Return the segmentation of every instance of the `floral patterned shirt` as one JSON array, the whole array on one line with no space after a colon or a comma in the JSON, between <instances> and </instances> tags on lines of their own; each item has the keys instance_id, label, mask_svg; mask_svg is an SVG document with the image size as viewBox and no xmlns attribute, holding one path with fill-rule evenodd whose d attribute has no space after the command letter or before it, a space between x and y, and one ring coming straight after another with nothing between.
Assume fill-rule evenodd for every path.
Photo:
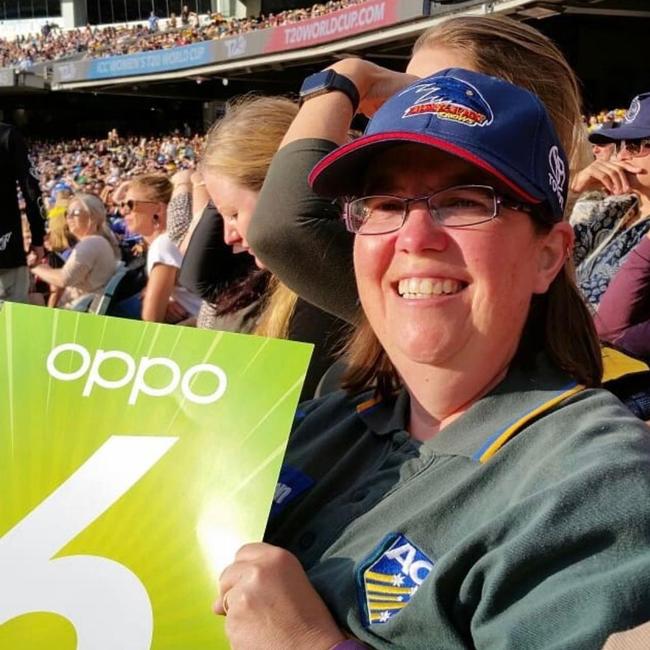
<instances>
[{"instance_id":1,"label":"floral patterned shirt","mask_svg":"<svg viewBox=\"0 0 650 650\"><path fill-rule=\"evenodd\" d=\"M644 217L638 220L631 227L624 227L625 220L634 215L638 201L633 195L610 196L594 204L589 218L574 225L575 236L574 257L578 285L588 303L596 309L611 280L630 252L650 229L650 218Z\"/></svg>"}]
</instances>

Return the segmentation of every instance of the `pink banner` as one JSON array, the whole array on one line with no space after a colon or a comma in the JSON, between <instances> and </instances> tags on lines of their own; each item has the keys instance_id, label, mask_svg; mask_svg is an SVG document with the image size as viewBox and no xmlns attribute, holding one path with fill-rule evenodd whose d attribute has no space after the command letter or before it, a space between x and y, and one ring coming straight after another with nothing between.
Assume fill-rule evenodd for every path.
<instances>
[{"instance_id":1,"label":"pink banner","mask_svg":"<svg viewBox=\"0 0 650 650\"><path fill-rule=\"evenodd\" d=\"M371 0L362 4L352 6L330 14L274 28L272 36L265 48L265 52L276 52L305 47L336 40L359 33L376 29L396 23L399 18L397 0Z\"/></svg>"}]
</instances>

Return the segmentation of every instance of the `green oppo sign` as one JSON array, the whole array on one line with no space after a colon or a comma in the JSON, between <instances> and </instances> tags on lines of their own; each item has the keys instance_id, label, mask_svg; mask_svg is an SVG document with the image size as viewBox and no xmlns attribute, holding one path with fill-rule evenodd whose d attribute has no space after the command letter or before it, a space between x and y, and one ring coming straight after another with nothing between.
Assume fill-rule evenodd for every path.
<instances>
[{"instance_id":1,"label":"green oppo sign","mask_svg":"<svg viewBox=\"0 0 650 650\"><path fill-rule=\"evenodd\" d=\"M0 481L0 648L10 650L213 650L228 647L223 631L223 621L210 612L219 574L242 544L261 539L312 346L298 343L116 319L7 303L0 311Z\"/></svg>"}]
</instances>

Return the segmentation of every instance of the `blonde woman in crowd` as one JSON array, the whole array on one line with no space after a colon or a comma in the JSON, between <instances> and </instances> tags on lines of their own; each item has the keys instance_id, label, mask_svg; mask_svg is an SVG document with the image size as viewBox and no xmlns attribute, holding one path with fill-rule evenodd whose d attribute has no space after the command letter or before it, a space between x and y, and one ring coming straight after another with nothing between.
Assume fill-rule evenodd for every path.
<instances>
[{"instance_id":1,"label":"blonde woman in crowd","mask_svg":"<svg viewBox=\"0 0 650 650\"><path fill-rule=\"evenodd\" d=\"M142 235L147 245L147 266L148 280L144 295L142 307L142 319L147 321L190 324L198 312L200 305L200 299L178 284L177 277L182 261L182 255L176 244L172 242L167 232L167 208L172 196L173 188L172 184L166 176L158 174L147 174L133 178L126 187L125 200L121 202L121 209L126 225L130 232Z\"/></svg>"},{"instance_id":2,"label":"blonde woman in crowd","mask_svg":"<svg viewBox=\"0 0 650 650\"><path fill-rule=\"evenodd\" d=\"M45 264L40 264L30 269L34 275L53 286L63 290L56 306L63 307L73 307L76 301L86 294L100 292L115 272L119 259L119 250L115 239L107 225L105 207L99 198L92 194L77 193L70 200L65 217L69 231L78 242L62 268L54 268Z\"/></svg>"},{"instance_id":3,"label":"blonde woman in crowd","mask_svg":"<svg viewBox=\"0 0 650 650\"><path fill-rule=\"evenodd\" d=\"M209 194L215 206L224 219L224 240L235 252L246 253L254 256L257 262L256 251L249 246L247 238L248 225L256 206L259 193L272 159L298 110L297 105L288 99L280 97L245 97L228 106L225 115L208 133L200 165L200 169ZM264 305L254 330L257 334L315 343L316 347L302 396L311 397L322 374L332 361L332 348L339 335L339 322L320 310L298 299L297 295L275 278L270 278L268 291L264 297ZM273 216L269 214L269 227L274 229ZM258 217L263 220L268 218L261 212ZM282 205L273 208L281 211Z\"/></svg>"},{"instance_id":4,"label":"blonde woman in crowd","mask_svg":"<svg viewBox=\"0 0 650 650\"><path fill-rule=\"evenodd\" d=\"M53 269L60 268L64 265L71 253L73 248L77 241L70 231L67 221L65 213L64 214L50 217L48 221L48 229L45 241L45 247L47 251L47 262ZM64 290L62 287L58 287L54 285L50 285L50 293L46 304L51 307L56 307Z\"/></svg>"}]
</instances>

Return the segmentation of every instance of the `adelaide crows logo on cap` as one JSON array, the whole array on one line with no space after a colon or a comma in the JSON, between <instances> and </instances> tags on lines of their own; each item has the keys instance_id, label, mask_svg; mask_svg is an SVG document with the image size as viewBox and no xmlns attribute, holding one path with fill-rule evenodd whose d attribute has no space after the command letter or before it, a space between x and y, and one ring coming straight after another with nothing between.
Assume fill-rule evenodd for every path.
<instances>
[{"instance_id":1,"label":"adelaide crows logo on cap","mask_svg":"<svg viewBox=\"0 0 650 650\"><path fill-rule=\"evenodd\" d=\"M411 87L403 92L414 92L417 96L416 100L404 113L403 118L426 114L432 114L441 119L452 121L473 127L478 126L483 127L493 123L493 113L491 107L476 88L467 82L450 76L436 78L435 83L423 83Z\"/></svg>"},{"instance_id":2,"label":"adelaide crows logo on cap","mask_svg":"<svg viewBox=\"0 0 650 650\"><path fill-rule=\"evenodd\" d=\"M434 563L419 549L402 534L392 534L384 540L378 551L363 563L358 571L359 595L366 625L382 624L388 621L408 605L411 599L432 570Z\"/></svg>"}]
</instances>

